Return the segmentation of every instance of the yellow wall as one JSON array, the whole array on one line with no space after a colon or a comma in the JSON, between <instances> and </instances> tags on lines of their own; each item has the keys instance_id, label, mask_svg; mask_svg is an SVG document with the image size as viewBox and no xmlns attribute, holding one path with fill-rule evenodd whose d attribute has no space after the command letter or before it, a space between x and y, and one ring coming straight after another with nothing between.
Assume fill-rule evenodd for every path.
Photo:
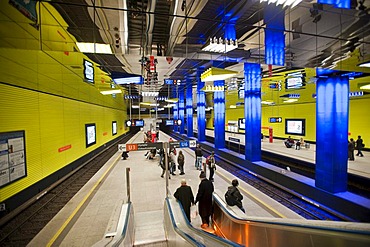
<instances>
[{"instance_id":1,"label":"yellow wall","mask_svg":"<svg viewBox=\"0 0 370 247\"><path fill-rule=\"evenodd\" d=\"M6 1L0 1L0 8L0 132L25 130L25 141L27 176L5 186L0 189L0 202L5 200L46 177L88 153L128 131L124 124L127 119L127 104L121 93L115 97L101 94L100 89L105 87L110 89L110 78L94 64L95 68L95 84L85 83L83 75L83 59L90 60L84 54L73 51L74 38L66 32L66 24L52 7L46 3L41 4L42 22L42 27L38 31L30 25L30 21ZM85 142L85 127L86 123L96 123L96 144L87 148ZM112 136L112 121L117 121L117 135ZM57 149L70 145L70 149L61 152ZM40 30L43 30L40 44Z\"/></svg>"}]
</instances>

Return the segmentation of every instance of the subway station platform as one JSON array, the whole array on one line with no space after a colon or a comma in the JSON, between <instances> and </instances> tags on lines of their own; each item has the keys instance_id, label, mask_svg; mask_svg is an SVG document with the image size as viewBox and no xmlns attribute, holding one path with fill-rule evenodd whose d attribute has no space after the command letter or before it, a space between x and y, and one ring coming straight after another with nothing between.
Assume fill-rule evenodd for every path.
<instances>
[{"instance_id":1,"label":"subway station platform","mask_svg":"<svg viewBox=\"0 0 370 247\"><path fill-rule=\"evenodd\" d=\"M285 156L315 164L315 159L316 145L311 143L308 149L303 147L299 150L295 150L294 148L286 148L284 144L284 140L278 139L273 139L273 143L270 143L268 138L264 138L261 143L261 148L262 150L283 155ZM348 161L348 173L354 174L360 176L370 178L370 152L362 151L364 155L363 157L355 156L355 161ZM225 139L234 138L240 140L240 144L243 145L245 144L245 138L244 134L227 132L225 134ZM206 136L214 137L214 131L206 129ZM358 152L355 150L355 154Z\"/></svg>"},{"instance_id":2,"label":"subway station platform","mask_svg":"<svg viewBox=\"0 0 370 247\"><path fill-rule=\"evenodd\" d=\"M163 217L164 200L166 196L166 180L160 177L162 170L158 164L158 157L154 160L148 160L145 156L145 151L130 152L128 160L122 160L120 151L116 153L92 179L71 200L27 246L103 246L109 243L110 237L115 235L122 204L127 202L126 169L130 169L130 181L131 200L134 209L135 229L135 246L167 246L165 235ZM304 220L303 218L246 183L240 181L239 188L244 197L243 205L246 210L246 215L252 217L268 217ZM181 179L185 178L191 187L195 198L200 183L199 172L194 165L195 159L193 150L184 147L183 152L185 156L185 175L180 176L178 169L175 176L171 176L169 183L170 198L180 184ZM231 174L219 167L216 171L214 178L215 192L222 197L234 178ZM127 143L142 143L142 133L139 132ZM201 220L199 215L192 219L192 225L200 230ZM168 142L169 136L161 132L159 142Z\"/></svg>"}]
</instances>

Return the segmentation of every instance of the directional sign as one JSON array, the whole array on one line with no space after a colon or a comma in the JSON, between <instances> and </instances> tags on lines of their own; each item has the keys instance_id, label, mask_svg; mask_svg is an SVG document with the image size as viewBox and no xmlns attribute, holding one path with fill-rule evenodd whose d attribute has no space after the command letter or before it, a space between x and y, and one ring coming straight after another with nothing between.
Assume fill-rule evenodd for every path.
<instances>
[{"instance_id":1,"label":"directional sign","mask_svg":"<svg viewBox=\"0 0 370 247\"><path fill-rule=\"evenodd\" d=\"M169 144L170 148L180 148L180 142L169 142Z\"/></svg>"},{"instance_id":2,"label":"directional sign","mask_svg":"<svg viewBox=\"0 0 370 247\"><path fill-rule=\"evenodd\" d=\"M229 141L231 141L240 143L240 139L231 137L229 137Z\"/></svg>"},{"instance_id":3,"label":"directional sign","mask_svg":"<svg viewBox=\"0 0 370 247\"><path fill-rule=\"evenodd\" d=\"M181 142L180 143L180 148L185 148L189 147L189 142L187 141L183 141Z\"/></svg>"},{"instance_id":4,"label":"directional sign","mask_svg":"<svg viewBox=\"0 0 370 247\"><path fill-rule=\"evenodd\" d=\"M126 144L118 144L118 151L126 151Z\"/></svg>"},{"instance_id":5,"label":"directional sign","mask_svg":"<svg viewBox=\"0 0 370 247\"><path fill-rule=\"evenodd\" d=\"M126 150L129 151L135 151L146 150L150 150L154 148L158 149L163 147L163 143L162 142L159 142L155 143L142 143L130 144L126 144Z\"/></svg>"},{"instance_id":6,"label":"directional sign","mask_svg":"<svg viewBox=\"0 0 370 247\"><path fill-rule=\"evenodd\" d=\"M171 149L172 148L186 148L190 147L190 145L189 141L182 141L180 142L170 142L169 144ZM192 143L194 146L195 148L195 145L196 144ZM196 141L191 141L194 142L196 143Z\"/></svg>"},{"instance_id":7,"label":"directional sign","mask_svg":"<svg viewBox=\"0 0 370 247\"><path fill-rule=\"evenodd\" d=\"M189 143L189 147L196 147L196 140L190 140Z\"/></svg>"}]
</instances>

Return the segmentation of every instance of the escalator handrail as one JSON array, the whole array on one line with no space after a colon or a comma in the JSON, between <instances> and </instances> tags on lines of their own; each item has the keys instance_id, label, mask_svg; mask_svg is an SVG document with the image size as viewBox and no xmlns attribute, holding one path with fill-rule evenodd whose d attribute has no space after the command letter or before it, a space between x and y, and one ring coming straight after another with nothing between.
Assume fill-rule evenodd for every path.
<instances>
[{"instance_id":1,"label":"escalator handrail","mask_svg":"<svg viewBox=\"0 0 370 247\"><path fill-rule=\"evenodd\" d=\"M210 233L206 231L203 231L193 227L186 216L185 212L182 206L182 204L177 201L176 201L179 205L181 209L183 215L186 221L187 226L193 230L194 231L198 233L198 235L207 235L217 241L222 242L229 245L233 247L240 247L240 245L227 239L222 238L216 235Z\"/></svg>"},{"instance_id":2,"label":"escalator handrail","mask_svg":"<svg viewBox=\"0 0 370 247\"><path fill-rule=\"evenodd\" d=\"M128 204L127 209L125 217L124 226L121 233L120 232L120 236L118 240L111 245L114 247L119 246L122 242L125 239L128 227L130 215L132 208L132 203L128 201L127 206Z\"/></svg>"},{"instance_id":3,"label":"escalator handrail","mask_svg":"<svg viewBox=\"0 0 370 247\"><path fill-rule=\"evenodd\" d=\"M236 223L241 224L257 223L283 226L294 227L304 228L326 231L331 231L347 233L353 234L357 234L369 236L370 234L370 224L366 223L355 223L365 227L369 230L354 229L342 228L331 226L309 225L308 223L311 221L306 221L298 220L292 219L284 219L272 218L279 221L270 221L264 217L263 219L259 219L246 216L245 218L240 218L236 217L229 212L231 211L222 204L225 203L218 194L214 191L213 197L214 201L222 210L225 215L229 218ZM341 224L342 223L348 227L348 222L335 222L321 221L325 223ZM297 223L289 222L283 222L287 220L292 221L297 221ZM316 223L320 221L315 221ZM222 201L223 203L219 202Z\"/></svg>"},{"instance_id":4,"label":"escalator handrail","mask_svg":"<svg viewBox=\"0 0 370 247\"><path fill-rule=\"evenodd\" d=\"M192 237L178 228L179 227L175 224L175 220L174 218L172 209L170 205L169 198L166 198L165 200L166 204L169 214L172 225L176 232L186 240L191 243L195 245L195 246L202 247L206 247L206 246L200 243L199 243Z\"/></svg>"}]
</instances>

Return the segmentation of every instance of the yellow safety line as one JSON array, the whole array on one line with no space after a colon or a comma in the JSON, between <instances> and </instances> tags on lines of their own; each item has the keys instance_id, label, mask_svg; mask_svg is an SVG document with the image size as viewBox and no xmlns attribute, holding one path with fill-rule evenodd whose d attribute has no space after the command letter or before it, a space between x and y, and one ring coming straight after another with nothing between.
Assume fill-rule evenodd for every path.
<instances>
[{"instance_id":1,"label":"yellow safety line","mask_svg":"<svg viewBox=\"0 0 370 247\"><path fill-rule=\"evenodd\" d=\"M287 218L286 216L277 211L273 208L255 196L241 187L239 187L242 191L250 196L255 200L262 204L270 210L282 218ZM229 178L228 178L224 175L216 170L216 171L218 175L223 177L225 180L229 181Z\"/></svg>"},{"instance_id":2,"label":"yellow safety line","mask_svg":"<svg viewBox=\"0 0 370 247\"><path fill-rule=\"evenodd\" d=\"M51 239L48 243L47 246L50 247L57 239L65 229L70 222L80 209L83 205L88 199L95 189L105 177L107 174L117 162L120 157L119 155L105 172L102 176L95 184L84 198L79 204L76 208L68 218L57 232Z\"/></svg>"}]
</instances>

